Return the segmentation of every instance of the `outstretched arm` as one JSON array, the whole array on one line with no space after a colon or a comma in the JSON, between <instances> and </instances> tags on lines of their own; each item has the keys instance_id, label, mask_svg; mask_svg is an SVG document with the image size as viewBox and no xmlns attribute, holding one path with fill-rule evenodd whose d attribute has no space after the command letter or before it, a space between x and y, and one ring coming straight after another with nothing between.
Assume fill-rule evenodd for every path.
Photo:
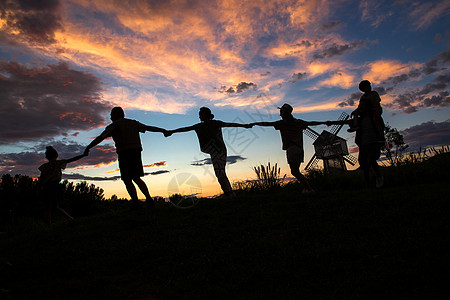
<instances>
[{"instance_id":1,"label":"outstretched arm","mask_svg":"<svg viewBox=\"0 0 450 300\"><path fill-rule=\"evenodd\" d=\"M255 122L253 123L249 124L253 126L255 125L260 126L275 126L275 123L277 122Z\"/></svg>"},{"instance_id":2,"label":"outstretched arm","mask_svg":"<svg viewBox=\"0 0 450 300\"><path fill-rule=\"evenodd\" d=\"M306 125L309 126L314 126L318 125L329 124L330 121L305 121Z\"/></svg>"},{"instance_id":3,"label":"outstretched arm","mask_svg":"<svg viewBox=\"0 0 450 300\"><path fill-rule=\"evenodd\" d=\"M167 132L167 130L162 128L153 126L145 125L144 127L146 131L154 132L158 132L165 133Z\"/></svg>"},{"instance_id":4,"label":"outstretched arm","mask_svg":"<svg viewBox=\"0 0 450 300\"><path fill-rule=\"evenodd\" d=\"M103 141L105 139L101 136L96 137L88 146L87 146L85 150L85 154L87 154L91 148L95 147L97 145Z\"/></svg>"},{"instance_id":5,"label":"outstretched arm","mask_svg":"<svg viewBox=\"0 0 450 300\"><path fill-rule=\"evenodd\" d=\"M63 160L64 163L70 163L78 160L86 156L87 156L87 151L86 151L81 155L79 155L69 159Z\"/></svg>"},{"instance_id":6,"label":"outstretched arm","mask_svg":"<svg viewBox=\"0 0 450 300\"><path fill-rule=\"evenodd\" d=\"M249 128L253 127L253 124L247 124L231 123L223 122L222 126L225 127L240 127Z\"/></svg>"},{"instance_id":7,"label":"outstretched arm","mask_svg":"<svg viewBox=\"0 0 450 300\"><path fill-rule=\"evenodd\" d=\"M193 130L195 125L192 126L184 127L182 127L177 129L171 130L169 130L164 133L165 137L171 136L174 133L183 132L187 132Z\"/></svg>"}]
</instances>

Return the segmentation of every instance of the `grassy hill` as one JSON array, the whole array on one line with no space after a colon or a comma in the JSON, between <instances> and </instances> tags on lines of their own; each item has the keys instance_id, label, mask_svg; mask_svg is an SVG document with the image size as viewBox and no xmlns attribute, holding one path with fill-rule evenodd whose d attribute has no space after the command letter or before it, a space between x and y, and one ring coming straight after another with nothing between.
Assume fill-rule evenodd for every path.
<instances>
[{"instance_id":1,"label":"grassy hill","mask_svg":"<svg viewBox=\"0 0 450 300\"><path fill-rule=\"evenodd\" d=\"M448 181L413 185L393 186L378 190L361 190L320 191L314 194L303 195L294 187L276 192L244 194L233 200L203 200L192 209L181 210L165 204L154 211L146 210L130 211L119 206L107 212L69 222L59 221L50 230L38 225L0 235L0 298L9 299L288 299L442 299L448 295L450 227Z\"/></svg>"}]
</instances>

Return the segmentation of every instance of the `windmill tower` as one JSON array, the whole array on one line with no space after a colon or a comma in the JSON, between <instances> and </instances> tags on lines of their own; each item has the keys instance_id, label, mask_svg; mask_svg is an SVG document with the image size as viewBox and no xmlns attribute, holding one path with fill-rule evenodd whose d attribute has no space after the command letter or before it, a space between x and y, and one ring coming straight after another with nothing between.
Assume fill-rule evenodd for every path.
<instances>
[{"instance_id":1,"label":"windmill tower","mask_svg":"<svg viewBox=\"0 0 450 300\"><path fill-rule=\"evenodd\" d=\"M352 165L356 165L357 159L349 153L346 140L338 136L337 135L342 128L344 124L333 125L330 131L323 131L320 135L316 132L308 127L305 131L306 135L315 140L313 143L315 153L304 169L311 169L318 165L319 160L323 160L324 171L327 173L332 173L338 171L343 171L347 170L345 162L346 162ZM340 121L344 121L348 120L349 116L347 113L343 112L338 119Z\"/></svg>"}]
</instances>

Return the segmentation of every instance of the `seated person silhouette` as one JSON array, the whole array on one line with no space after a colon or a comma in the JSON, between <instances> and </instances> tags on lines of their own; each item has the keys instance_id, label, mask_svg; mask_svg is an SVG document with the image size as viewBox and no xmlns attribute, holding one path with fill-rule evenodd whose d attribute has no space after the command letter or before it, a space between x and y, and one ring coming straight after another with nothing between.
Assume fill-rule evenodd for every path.
<instances>
[{"instance_id":1,"label":"seated person silhouette","mask_svg":"<svg viewBox=\"0 0 450 300\"><path fill-rule=\"evenodd\" d=\"M251 128L252 126L248 124L229 123L218 120L213 120L214 116L209 108L205 107L200 107L199 116L201 122L191 126L168 131L166 136L170 136L174 133L182 132L186 132L194 130L196 132L199 142L201 151L210 155L215 174L224 193L220 198L234 198L235 196L225 170L227 155L227 150L223 139L222 130L223 127L240 127Z\"/></svg>"}]
</instances>

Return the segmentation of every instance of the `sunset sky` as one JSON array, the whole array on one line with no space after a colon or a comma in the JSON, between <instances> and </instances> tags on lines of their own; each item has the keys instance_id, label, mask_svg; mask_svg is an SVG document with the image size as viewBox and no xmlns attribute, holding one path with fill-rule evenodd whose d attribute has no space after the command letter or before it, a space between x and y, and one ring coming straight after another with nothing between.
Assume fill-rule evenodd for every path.
<instances>
[{"instance_id":1,"label":"sunset sky","mask_svg":"<svg viewBox=\"0 0 450 300\"><path fill-rule=\"evenodd\" d=\"M198 109L203 106L210 107L218 120L242 123L279 120L278 106L290 102L296 117L309 121L336 120L342 112L350 113L356 106L361 95L357 87L361 80L368 79L381 96L385 122L401 131L411 151L423 147L450 144L450 1L420 1L416 0L378 1L307 0L301 1L237 1L71 0L2 0L0 8L0 174L39 176L38 166L45 162L45 146L53 145L62 160L80 154L91 140L98 135L109 122L109 112L113 106L123 106L127 117L149 125L172 129L198 123ZM195 132L175 134L167 139L160 133L141 134L146 180L152 196L165 196L174 192L219 195L220 189L206 155L200 152ZM231 181L255 178L252 166L278 163L284 173L290 175L278 132L265 126L248 129L227 128L223 131L230 159L227 170ZM127 197L126 190L119 178L117 158L112 140L107 140L91 151L90 156L72 164L64 171L63 178L71 180L85 180L103 188L106 196ZM358 156L353 136L343 128L339 135L347 140L353 155ZM305 165L313 154L312 139L304 135ZM315 130L321 132L327 126L316 126Z\"/></svg>"}]
</instances>

